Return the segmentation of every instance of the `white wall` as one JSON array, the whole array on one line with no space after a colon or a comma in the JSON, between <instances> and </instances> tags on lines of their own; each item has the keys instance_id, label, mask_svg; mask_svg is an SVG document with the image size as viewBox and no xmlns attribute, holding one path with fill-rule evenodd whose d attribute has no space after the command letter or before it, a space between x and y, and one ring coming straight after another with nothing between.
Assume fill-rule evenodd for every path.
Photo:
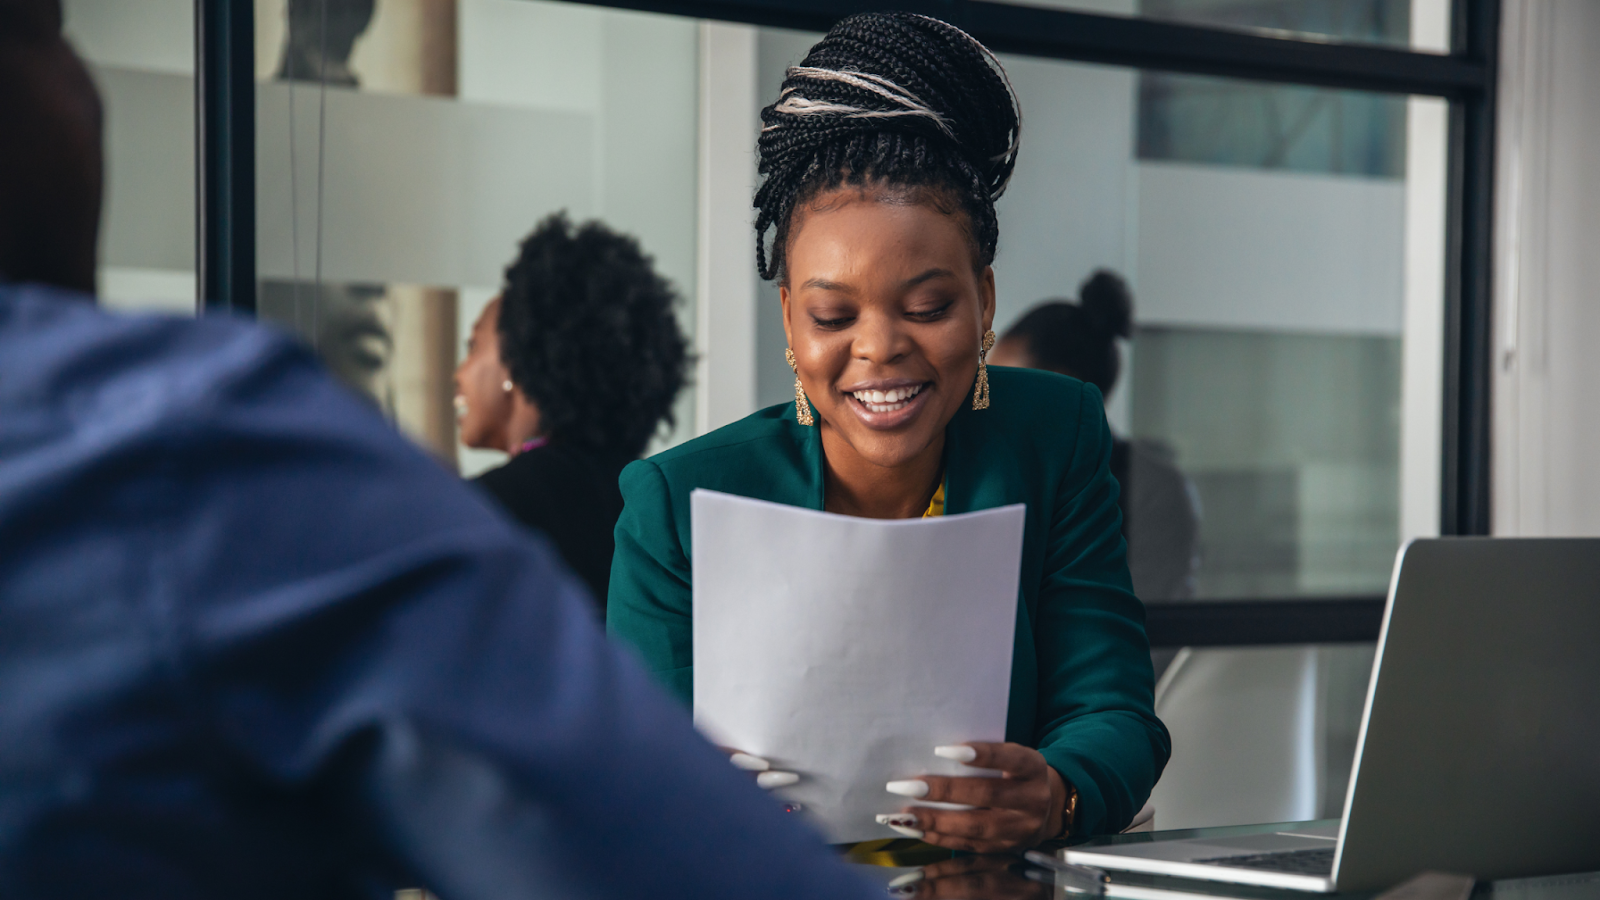
<instances>
[{"instance_id":1,"label":"white wall","mask_svg":"<svg viewBox=\"0 0 1600 900\"><path fill-rule=\"evenodd\" d=\"M1600 144L1600 4L1590 0L1507 0L1504 9L1496 208L1497 212L1493 406L1493 530L1500 535L1600 535L1600 326L1600 180L1595 177L1595 153Z\"/></svg>"}]
</instances>

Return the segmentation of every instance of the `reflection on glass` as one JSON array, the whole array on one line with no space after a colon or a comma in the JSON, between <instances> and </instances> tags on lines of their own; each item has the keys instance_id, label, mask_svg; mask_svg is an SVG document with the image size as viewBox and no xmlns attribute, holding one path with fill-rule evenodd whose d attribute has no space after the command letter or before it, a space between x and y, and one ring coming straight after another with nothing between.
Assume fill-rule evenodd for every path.
<instances>
[{"instance_id":1,"label":"reflection on glass","mask_svg":"<svg viewBox=\"0 0 1600 900\"><path fill-rule=\"evenodd\" d=\"M294 331L316 350L332 373L349 386L373 400L384 413L445 461L455 461L455 428L449 377L456 364L457 305L455 291L411 285L362 283L337 283L266 279L258 287L258 317Z\"/></svg>"},{"instance_id":2,"label":"reflection on glass","mask_svg":"<svg viewBox=\"0 0 1600 900\"><path fill-rule=\"evenodd\" d=\"M1076 891L1067 891L1068 881L1059 879L1053 870L1007 855L963 855L916 840L902 838L870 841L842 847L848 860L863 878L884 888L889 898L906 898L984 900L1049 900L1054 896L1090 896Z\"/></svg>"},{"instance_id":3,"label":"reflection on glass","mask_svg":"<svg viewBox=\"0 0 1600 900\"><path fill-rule=\"evenodd\" d=\"M290 278L262 278L258 293L258 317L290 328L314 348L336 376L375 402L386 414L448 464L456 463L456 439L447 380L455 362L457 299L454 289L371 280L329 281L324 277L328 88L344 94L364 89L416 95L453 96L456 92L453 0L410 0L403 12L420 28L375 28L375 0L288 0L282 3L258 2L258 70L271 65L270 79L280 83L288 114L290 231L306 223L298 206L306 199L311 228L309 243L297 234L291 244ZM445 41L424 32L427 26L442 30ZM353 61L359 41L363 54L362 65Z\"/></svg>"}]
</instances>

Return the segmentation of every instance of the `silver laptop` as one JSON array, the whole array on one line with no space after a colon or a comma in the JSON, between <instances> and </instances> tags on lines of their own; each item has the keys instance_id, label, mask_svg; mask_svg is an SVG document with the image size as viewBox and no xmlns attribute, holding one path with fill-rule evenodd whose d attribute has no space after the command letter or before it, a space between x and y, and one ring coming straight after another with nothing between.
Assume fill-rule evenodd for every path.
<instances>
[{"instance_id":1,"label":"silver laptop","mask_svg":"<svg viewBox=\"0 0 1600 900\"><path fill-rule=\"evenodd\" d=\"M1292 828L1234 837L1173 839L1067 850L1067 861L1109 869L1320 892L1381 889L1428 869L1489 879L1600 870L1600 539L1520 539L1452 538L1413 541L1397 557L1367 697L1343 818L1335 828Z\"/></svg>"}]
</instances>

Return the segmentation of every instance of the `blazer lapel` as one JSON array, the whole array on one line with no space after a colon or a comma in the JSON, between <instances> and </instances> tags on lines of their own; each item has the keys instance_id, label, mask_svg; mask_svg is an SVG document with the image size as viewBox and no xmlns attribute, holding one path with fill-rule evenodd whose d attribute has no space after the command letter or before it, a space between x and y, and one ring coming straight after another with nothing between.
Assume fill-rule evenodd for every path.
<instances>
[{"instance_id":1,"label":"blazer lapel","mask_svg":"<svg viewBox=\"0 0 1600 900\"><path fill-rule=\"evenodd\" d=\"M1027 484L1017 469L1016 454L1004 452L1003 438L994 427L985 427L984 411L973 411L965 403L947 426L945 452L946 514L955 514L993 508L1019 502L1033 504Z\"/></svg>"}]
</instances>

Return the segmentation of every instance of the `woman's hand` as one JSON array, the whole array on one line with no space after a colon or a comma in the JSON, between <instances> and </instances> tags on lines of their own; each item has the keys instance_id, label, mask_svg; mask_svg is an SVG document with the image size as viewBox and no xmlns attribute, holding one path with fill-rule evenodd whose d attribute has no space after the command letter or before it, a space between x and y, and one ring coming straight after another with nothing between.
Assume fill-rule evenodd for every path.
<instances>
[{"instance_id":1,"label":"woman's hand","mask_svg":"<svg viewBox=\"0 0 1600 900\"><path fill-rule=\"evenodd\" d=\"M892 793L919 800L964 804L976 808L968 810L951 810L909 806L900 813L879 818L907 836L918 836L931 845L979 853L996 853L1031 847L1060 834L1067 797L1066 783L1038 751L1016 743L977 743L935 748L936 755L976 767L1000 770L1004 777L956 777L925 775L913 780L890 782L886 788Z\"/></svg>"},{"instance_id":2,"label":"woman's hand","mask_svg":"<svg viewBox=\"0 0 1600 900\"><path fill-rule=\"evenodd\" d=\"M765 759L738 751L722 748L726 752L730 754L730 762L735 768L755 773L756 784L763 789L770 790L791 785L799 781L799 776L792 772L773 770L769 762Z\"/></svg>"}]
</instances>

